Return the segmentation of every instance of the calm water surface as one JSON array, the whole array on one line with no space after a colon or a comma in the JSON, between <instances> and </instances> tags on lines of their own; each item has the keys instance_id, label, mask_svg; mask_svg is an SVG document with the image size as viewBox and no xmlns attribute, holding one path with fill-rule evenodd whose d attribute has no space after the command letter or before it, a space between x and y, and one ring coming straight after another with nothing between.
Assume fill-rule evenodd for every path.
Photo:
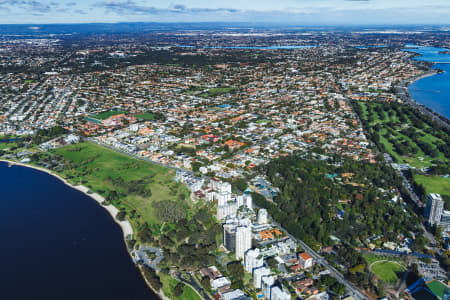
<instances>
[{"instance_id":1,"label":"calm water surface","mask_svg":"<svg viewBox=\"0 0 450 300\"><path fill-rule=\"evenodd\" d=\"M158 299L147 287L138 270L134 265L126 250L121 230L108 213L93 200L79 191L72 189L48 174L24 167L15 166L10 168L4 163L0 162L0 277L1 299L15 300L28 299L65 299L97 299L119 300Z\"/></svg>"},{"instance_id":2,"label":"calm water surface","mask_svg":"<svg viewBox=\"0 0 450 300\"><path fill-rule=\"evenodd\" d=\"M431 47L420 47L416 49L404 49L408 51L418 53L422 55L415 58L417 60L437 63L431 68L443 70L443 73L437 74L433 76L424 78L411 84L408 89L411 96L414 100L428 107L434 111L450 119L450 55L441 53L439 52L448 51L448 49Z\"/></svg>"}]
</instances>

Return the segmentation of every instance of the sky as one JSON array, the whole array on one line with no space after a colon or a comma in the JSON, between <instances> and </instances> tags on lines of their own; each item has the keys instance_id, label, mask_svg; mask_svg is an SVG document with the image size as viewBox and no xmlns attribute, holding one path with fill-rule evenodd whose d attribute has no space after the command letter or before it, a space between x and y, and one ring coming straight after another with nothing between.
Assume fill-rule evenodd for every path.
<instances>
[{"instance_id":1,"label":"sky","mask_svg":"<svg viewBox=\"0 0 450 300\"><path fill-rule=\"evenodd\" d=\"M305 25L345 25L386 24L450 24L450 0L173 0L110 0L0 0L0 24L33 24L56 23L86 23L103 22L107 23L122 22L256 22L279 23Z\"/></svg>"}]
</instances>

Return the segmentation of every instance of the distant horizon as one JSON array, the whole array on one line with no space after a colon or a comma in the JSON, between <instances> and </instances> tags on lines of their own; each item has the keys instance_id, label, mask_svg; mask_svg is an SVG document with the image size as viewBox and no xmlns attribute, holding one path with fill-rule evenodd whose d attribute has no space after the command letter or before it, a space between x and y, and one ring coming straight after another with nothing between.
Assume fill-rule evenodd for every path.
<instances>
[{"instance_id":1,"label":"distant horizon","mask_svg":"<svg viewBox=\"0 0 450 300\"><path fill-rule=\"evenodd\" d=\"M392 24L405 25L414 24L441 25L448 24L450 17L450 3L446 0L429 0L425 3L421 0L282 0L278 1L266 0L230 0L225 2L218 0L177 0L173 2L168 2L164 0L154 0L150 2L145 0L43 0L0 0L0 18L4 25L23 24L23 20L27 20L26 24L75 24L139 22L178 23L207 22L267 22L297 24L344 25L353 25Z\"/></svg>"},{"instance_id":2,"label":"distant horizon","mask_svg":"<svg viewBox=\"0 0 450 300\"><path fill-rule=\"evenodd\" d=\"M115 24L224 24L222 25L230 24L253 25L264 25L287 26L314 27L371 27L369 26L378 27L415 27L426 26L443 27L450 26L450 23L378 23L368 24L360 23L321 23L313 24L282 22L272 22L250 21L115 21L107 22L101 21L95 22L78 22L56 23L39 23L35 22L31 23L0 23L0 26L21 26L44 25L97 25L108 24L106 25Z\"/></svg>"}]
</instances>

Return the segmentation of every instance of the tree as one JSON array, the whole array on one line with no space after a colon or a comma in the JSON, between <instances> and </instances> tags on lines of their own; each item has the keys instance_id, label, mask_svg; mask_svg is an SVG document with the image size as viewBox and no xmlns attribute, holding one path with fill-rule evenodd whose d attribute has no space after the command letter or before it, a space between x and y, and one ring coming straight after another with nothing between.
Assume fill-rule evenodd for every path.
<instances>
[{"instance_id":1,"label":"tree","mask_svg":"<svg viewBox=\"0 0 450 300\"><path fill-rule=\"evenodd\" d=\"M119 211L116 216L116 219L119 221L125 221L126 217L126 212L124 211Z\"/></svg>"},{"instance_id":2,"label":"tree","mask_svg":"<svg viewBox=\"0 0 450 300\"><path fill-rule=\"evenodd\" d=\"M162 222L169 222L173 223L178 221L186 217L186 211L184 207L175 201L164 200L154 203L153 206L156 211L156 215L158 219Z\"/></svg>"},{"instance_id":3,"label":"tree","mask_svg":"<svg viewBox=\"0 0 450 300\"><path fill-rule=\"evenodd\" d=\"M180 297L183 293L184 287L185 285L181 282L180 282L175 286L174 291L174 296L176 297Z\"/></svg>"},{"instance_id":4,"label":"tree","mask_svg":"<svg viewBox=\"0 0 450 300\"><path fill-rule=\"evenodd\" d=\"M144 276L146 279L155 290L158 291L162 288L162 284L160 280L160 278L156 273L155 271L149 268L144 266L143 268L143 272Z\"/></svg>"},{"instance_id":5,"label":"tree","mask_svg":"<svg viewBox=\"0 0 450 300\"><path fill-rule=\"evenodd\" d=\"M233 184L238 190L242 191L246 190L248 186L247 184L247 180L243 178L239 178L235 180L234 179Z\"/></svg>"},{"instance_id":6,"label":"tree","mask_svg":"<svg viewBox=\"0 0 450 300\"><path fill-rule=\"evenodd\" d=\"M240 261L236 261L234 262L230 262L227 266L227 271L232 279L239 280L243 279L244 275L244 269L242 264Z\"/></svg>"},{"instance_id":7,"label":"tree","mask_svg":"<svg viewBox=\"0 0 450 300\"><path fill-rule=\"evenodd\" d=\"M209 292L211 289L210 278L206 276L204 276L201 280L201 285Z\"/></svg>"},{"instance_id":8,"label":"tree","mask_svg":"<svg viewBox=\"0 0 450 300\"><path fill-rule=\"evenodd\" d=\"M423 236L418 236L414 241L411 247L412 250L416 252L422 252L425 246L427 241L425 237Z\"/></svg>"}]
</instances>

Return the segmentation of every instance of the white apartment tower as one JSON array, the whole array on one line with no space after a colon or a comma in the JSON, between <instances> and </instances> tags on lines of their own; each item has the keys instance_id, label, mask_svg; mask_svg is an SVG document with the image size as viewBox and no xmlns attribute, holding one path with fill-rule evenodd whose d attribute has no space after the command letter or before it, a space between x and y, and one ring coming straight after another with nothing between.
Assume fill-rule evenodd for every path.
<instances>
[{"instance_id":1,"label":"white apartment tower","mask_svg":"<svg viewBox=\"0 0 450 300\"><path fill-rule=\"evenodd\" d=\"M245 254L245 268L246 272L251 273L253 273L253 270L257 268L262 267L264 262L263 258L260 254L260 250L259 249L255 249L253 250L248 250Z\"/></svg>"},{"instance_id":2,"label":"white apartment tower","mask_svg":"<svg viewBox=\"0 0 450 300\"><path fill-rule=\"evenodd\" d=\"M427 219L428 223L432 225L437 224L435 225L440 225L441 219L443 212L444 207L444 203L441 196L438 194L430 193L427 198L427 204L425 210L425 216Z\"/></svg>"},{"instance_id":3,"label":"white apartment tower","mask_svg":"<svg viewBox=\"0 0 450 300\"><path fill-rule=\"evenodd\" d=\"M291 297L290 293L277 286L273 286L271 290L271 296L270 300L290 300L291 298Z\"/></svg>"},{"instance_id":4,"label":"white apartment tower","mask_svg":"<svg viewBox=\"0 0 450 300\"><path fill-rule=\"evenodd\" d=\"M264 276L262 277L262 281L261 288L264 295L265 299L270 300L271 298L271 291L273 284L274 286L275 281L274 277L269 275L270 276Z\"/></svg>"},{"instance_id":5,"label":"white apartment tower","mask_svg":"<svg viewBox=\"0 0 450 300\"><path fill-rule=\"evenodd\" d=\"M244 259L245 253L251 248L252 244L252 236L251 221L248 219L242 219L244 220L240 220L239 225L236 229L236 248L235 255L237 260Z\"/></svg>"},{"instance_id":6,"label":"white apartment tower","mask_svg":"<svg viewBox=\"0 0 450 300\"><path fill-rule=\"evenodd\" d=\"M247 207L251 210L253 210L252 200L252 196L249 194L241 194L243 195L238 195L236 198L236 200L238 208L242 206L246 206Z\"/></svg>"}]
</instances>

